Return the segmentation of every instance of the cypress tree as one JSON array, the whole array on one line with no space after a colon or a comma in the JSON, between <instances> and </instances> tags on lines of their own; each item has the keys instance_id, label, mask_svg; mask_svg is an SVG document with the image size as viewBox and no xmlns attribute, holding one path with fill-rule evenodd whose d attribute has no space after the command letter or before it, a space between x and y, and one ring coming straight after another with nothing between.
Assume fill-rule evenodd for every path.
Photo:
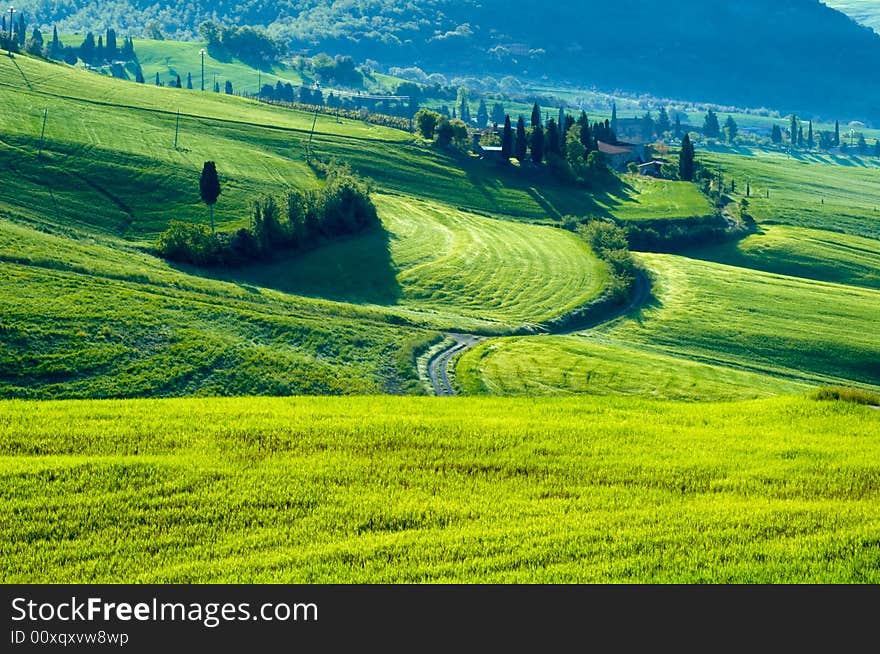
<instances>
[{"instance_id":1,"label":"cypress tree","mask_svg":"<svg viewBox=\"0 0 880 654\"><path fill-rule=\"evenodd\" d=\"M727 139L729 143L733 143L738 135L738 126L733 117L729 115L725 123L725 132Z\"/></svg>"},{"instance_id":2,"label":"cypress tree","mask_svg":"<svg viewBox=\"0 0 880 654\"><path fill-rule=\"evenodd\" d=\"M718 138L720 135L720 125L717 116L713 110L709 109L704 121L704 125L703 129L704 135L708 138Z\"/></svg>"},{"instance_id":3,"label":"cypress tree","mask_svg":"<svg viewBox=\"0 0 880 654\"><path fill-rule=\"evenodd\" d=\"M471 117L466 89L460 89L460 94L459 117L462 122L470 123Z\"/></svg>"},{"instance_id":4,"label":"cypress tree","mask_svg":"<svg viewBox=\"0 0 880 654\"><path fill-rule=\"evenodd\" d=\"M84 40L79 49L79 58L87 64L91 64L94 62L96 46L94 36L91 32L88 32Z\"/></svg>"},{"instance_id":5,"label":"cypress tree","mask_svg":"<svg viewBox=\"0 0 880 654\"><path fill-rule=\"evenodd\" d=\"M615 134L618 130L618 118L617 111L616 102L612 102L612 113L610 122L609 127Z\"/></svg>"},{"instance_id":6,"label":"cypress tree","mask_svg":"<svg viewBox=\"0 0 880 654\"><path fill-rule=\"evenodd\" d=\"M803 127L801 124L798 129L798 147L803 147L804 143L804 132Z\"/></svg>"},{"instance_id":7,"label":"cypress tree","mask_svg":"<svg viewBox=\"0 0 880 654\"><path fill-rule=\"evenodd\" d=\"M546 153L549 154L561 155L560 136L558 126L555 120L551 118L547 125Z\"/></svg>"},{"instance_id":8,"label":"cypress tree","mask_svg":"<svg viewBox=\"0 0 880 654\"><path fill-rule=\"evenodd\" d=\"M502 139L502 157L504 161L508 161L513 156L514 144L513 132L509 115L505 117L505 120Z\"/></svg>"},{"instance_id":9,"label":"cypress tree","mask_svg":"<svg viewBox=\"0 0 880 654\"><path fill-rule=\"evenodd\" d=\"M588 153L592 148L592 133L591 133L589 120L585 112L583 110L578 119L577 124L579 128L579 138L580 142Z\"/></svg>"},{"instance_id":10,"label":"cypress tree","mask_svg":"<svg viewBox=\"0 0 880 654\"><path fill-rule=\"evenodd\" d=\"M671 126L668 113L665 107L661 107L659 111L657 120L656 121L656 130L659 136L661 137L671 130Z\"/></svg>"},{"instance_id":11,"label":"cypress tree","mask_svg":"<svg viewBox=\"0 0 880 654\"><path fill-rule=\"evenodd\" d=\"M117 36L115 31L112 29L108 29L107 32L105 44L106 56L108 60L112 62L117 58L118 54Z\"/></svg>"},{"instance_id":12,"label":"cypress tree","mask_svg":"<svg viewBox=\"0 0 880 654\"><path fill-rule=\"evenodd\" d=\"M233 86L231 81L227 80L225 84L225 94L230 95L234 94L233 93Z\"/></svg>"},{"instance_id":13,"label":"cypress tree","mask_svg":"<svg viewBox=\"0 0 880 654\"><path fill-rule=\"evenodd\" d=\"M98 38L95 57L97 63L103 63L106 59L106 52L103 41L103 36L99 34Z\"/></svg>"},{"instance_id":14,"label":"cypress tree","mask_svg":"<svg viewBox=\"0 0 880 654\"><path fill-rule=\"evenodd\" d=\"M24 47L26 40L26 23L23 11L19 15L17 31L16 35L19 46Z\"/></svg>"},{"instance_id":15,"label":"cypress tree","mask_svg":"<svg viewBox=\"0 0 880 654\"><path fill-rule=\"evenodd\" d=\"M514 150L514 154L518 161L525 162L527 155L528 143L524 118L520 115L519 117L517 125Z\"/></svg>"},{"instance_id":16,"label":"cypress tree","mask_svg":"<svg viewBox=\"0 0 880 654\"><path fill-rule=\"evenodd\" d=\"M531 158L533 163L538 164L542 163L544 156L544 130L540 123L533 128L531 140Z\"/></svg>"},{"instance_id":17,"label":"cypress tree","mask_svg":"<svg viewBox=\"0 0 880 654\"><path fill-rule=\"evenodd\" d=\"M646 140L650 140L653 138L655 131L655 122L650 111L648 111L642 119L641 124L642 137Z\"/></svg>"},{"instance_id":18,"label":"cypress tree","mask_svg":"<svg viewBox=\"0 0 880 654\"><path fill-rule=\"evenodd\" d=\"M145 83L145 79L144 78L142 69L140 65L138 63L136 70L136 83L140 83L141 84Z\"/></svg>"},{"instance_id":19,"label":"cypress tree","mask_svg":"<svg viewBox=\"0 0 880 654\"><path fill-rule=\"evenodd\" d=\"M540 108L537 102L535 102L533 108L531 118L531 126L533 130L541 125L541 113Z\"/></svg>"},{"instance_id":20,"label":"cypress tree","mask_svg":"<svg viewBox=\"0 0 880 654\"><path fill-rule=\"evenodd\" d=\"M808 134L807 147L811 150L814 148L815 144L813 125L812 120L809 121Z\"/></svg>"},{"instance_id":21,"label":"cypress tree","mask_svg":"<svg viewBox=\"0 0 880 654\"><path fill-rule=\"evenodd\" d=\"M182 88L182 81L179 74L178 74L176 78L176 80L175 87L179 89Z\"/></svg>"},{"instance_id":22,"label":"cypress tree","mask_svg":"<svg viewBox=\"0 0 880 654\"><path fill-rule=\"evenodd\" d=\"M797 146L798 136L798 118L793 114L790 118L790 142L793 148Z\"/></svg>"},{"instance_id":23,"label":"cypress tree","mask_svg":"<svg viewBox=\"0 0 880 654\"><path fill-rule=\"evenodd\" d=\"M155 86L161 86L160 77L160 76L158 72L156 72L155 77Z\"/></svg>"},{"instance_id":24,"label":"cypress tree","mask_svg":"<svg viewBox=\"0 0 880 654\"><path fill-rule=\"evenodd\" d=\"M492 115L491 119L494 124L498 125L503 123L506 117L506 113L503 104L497 102L493 104Z\"/></svg>"},{"instance_id":25,"label":"cypress tree","mask_svg":"<svg viewBox=\"0 0 880 654\"><path fill-rule=\"evenodd\" d=\"M693 181L694 175L694 148L689 136L689 134L685 134L682 141L679 164L679 175L682 181Z\"/></svg>"},{"instance_id":26,"label":"cypress tree","mask_svg":"<svg viewBox=\"0 0 880 654\"><path fill-rule=\"evenodd\" d=\"M214 93L220 93L220 85L218 81L215 81L214 83L214 87L213 89Z\"/></svg>"},{"instance_id":27,"label":"cypress tree","mask_svg":"<svg viewBox=\"0 0 880 654\"><path fill-rule=\"evenodd\" d=\"M778 124L774 124L772 128L771 135L771 139L774 144L781 144L783 139L782 131Z\"/></svg>"},{"instance_id":28,"label":"cypress tree","mask_svg":"<svg viewBox=\"0 0 880 654\"><path fill-rule=\"evenodd\" d=\"M52 41L49 52L49 57L53 59L57 59L62 56L63 46L58 35L57 27L53 27L53 36Z\"/></svg>"},{"instance_id":29,"label":"cypress tree","mask_svg":"<svg viewBox=\"0 0 880 654\"><path fill-rule=\"evenodd\" d=\"M217 172L215 162L211 161L205 161L199 182L200 192L200 196L203 202L209 207L211 230L214 234L214 207L221 192L221 189Z\"/></svg>"},{"instance_id":30,"label":"cypress tree","mask_svg":"<svg viewBox=\"0 0 880 654\"><path fill-rule=\"evenodd\" d=\"M480 129L487 129L489 121L488 109L484 99L481 99L479 105L477 115L477 124Z\"/></svg>"},{"instance_id":31,"label":"cypress tree","mask_svg":"<svg viewBox=\"0 0 880 654\"><path fill-rule=\"evenodd\" d=\"M192 78L191 73L188 72L187 77L186 89L192 90L193 89Z\"/></svg>"},{"instance_id":32,"label":"cypress tree","mask_svg":"<svg viewBox=\"0 0 880 654\"><path fill-rule=\"evenodd\" d=\"M835 121L834 143L835 147L839 147L841 142L840 139L840 128L839 121Z\"/></svg>"}]
</instances>

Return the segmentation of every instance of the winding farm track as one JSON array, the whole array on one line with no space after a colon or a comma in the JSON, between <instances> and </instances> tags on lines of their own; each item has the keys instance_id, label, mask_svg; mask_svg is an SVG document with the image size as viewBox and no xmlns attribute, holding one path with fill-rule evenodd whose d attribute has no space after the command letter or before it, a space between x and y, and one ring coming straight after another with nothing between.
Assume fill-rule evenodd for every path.
<instances>
[{"instance_id":1,"label":"winding farm track","mask_svg":"<svg viewBox=\"0 0 880 654\"><path fill-rule=\"evenodd\" d=\"M487 339L479 336L454 333L450 333L446 335L455 342L447 348L434 355L428 363L428 373L435 396L453 396L458 395L449 377L449 365L452 360ZM563 330L546 332L555 335L566 335L594 328L600 325L606 324L631 313L647 302L651 296L651 285L649 277L641 270L635 280L633 298L626 306L598 320L587 320L573 327L569 327Z\"/></svg>"},{"instance_id":2,"label":"winding farm track","mask_svg":"<svg viewBox=\"0 0 880 654\"><path fill-rule=\"evenodd\" d=\"M457 394L448 376L448 367L451 360L486 339L478 336L461 334L448 334L455 342L449 347L439 352L429 361L428 372L435 396L453 396Z\"/></svg>"}]
</instances>

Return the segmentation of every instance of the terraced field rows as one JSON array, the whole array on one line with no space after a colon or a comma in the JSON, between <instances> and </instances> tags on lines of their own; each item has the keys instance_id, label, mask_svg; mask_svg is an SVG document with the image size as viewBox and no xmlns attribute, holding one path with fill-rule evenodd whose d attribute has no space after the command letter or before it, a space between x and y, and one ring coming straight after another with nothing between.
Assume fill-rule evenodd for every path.
<instances>
[{"instance_id":1,"label":"terraced field rows","mask_svg":"<svg viewBox=\"0 0 880 654\"><path fill-rule=\"evenodd\" d=\"M253 284L311 296L327 297L342 301L390 306L415 321L426 322L436 327L496 332L549 320L590 301L603 291L607 278L607 268L578 237L560 229L498 220L451 208L446 205L390 195L376 195L376 201L386 234L369 234L330 245L295 258L255 267L237 275Z\"/></svg>"},{"instance_id":2,"label":"terraced field rows","mask_svg":"<svg viewBox=\"0 0 880 654\"><path fill-rule=\"evenodd\" d=\"M549 336L534 338L497 339L480 345L464 354L456 369L456 380L465 394L504 396L580 395L648 397L667 400L720 401L748 399L805 392L806 384L718 365L702 363L652 350L633 347L621 342L606 342L579 336Z\"/></svg>"}]
</instances>

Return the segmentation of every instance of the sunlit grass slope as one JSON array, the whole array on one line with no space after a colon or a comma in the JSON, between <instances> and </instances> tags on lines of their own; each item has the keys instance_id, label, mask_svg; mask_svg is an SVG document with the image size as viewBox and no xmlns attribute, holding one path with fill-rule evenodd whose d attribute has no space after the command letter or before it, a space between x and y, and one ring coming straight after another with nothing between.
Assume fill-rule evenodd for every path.
<instances>
[{"instance_id":1,"label":"sunlit grass slope","mask_svg":"<svg viewBox=\"0 0 880 654\"><path fill-rule=\"evenodd\" d=\"M798 153L793 156L783 153L738 148L736 153L699 151L698 158L722 168L726 179L735 179L739 193L745 192L746 183L751 182L752 194L749 211L760 222L779 222L791 225L842 232L875 239L880 238L880 169L874 159L845 156Z\"/></svg>"},{"instance_id":2,"label":"sunlit grass slope","mask_svg":"<svg viewBox=\"0 0 880 654\"><path fill-rule=\"evenodd\" d=\"M244 284L208 280L179 271L160 260L137 251L110 246L101 240L63 238L0 220L0 397L145 397L150 396L321 393L409 392L418 390L412 352L433 335L388 312L290 296Z\"/></svg>"},{"instance_id":3,"label":"sunlit grass slope","mask_svg":"<svg viewBox=\"0 0 880 654\"><path fill-rule=\"evenodd\" d=\"M405 308L414 320L440 320L448 329L494 330L516 328L525 323L539 323L562 315L600 295L607 282L607 268L577 236L560 229L491 219L442 205L399 196L380 195L376 199L386 234L373 233L336 243L296 258L253 267L243 273L249 282L295 293L356 302L391 304Z\"/></svg>"},{"instance_id":4,"label":"sunlit grass slope","mask_svg":"<svg viewBox=\"0 0 880 654\"><path fill-rule=\"evenodd\" d=\"M762 227L760 232L740 241L695 251L690 255L733 265L806 278L872 288L880 288L880 241L825 231L791 227L783 225L768 225Z\"/></svg>"},{"instance_id":5,"label":"sunlit grass slope","mask_svg":"<svg viewBox=\"0 0 880 654\"><path fill-rule=\"evenodd\" d=\"M565 400L419 400L396 398L313 398L61 403L4 403L0 412L0 502L2 582L776 582L877 583L880 579L880 414L866 407L795 399L695 405L612 398Z\"/></svg>"},{"instance_id":6,"label":"sunlit grass slope","mask_svg":"<svg viewBox=\"0 0 880 654\"><path fill-rule=\"evenodd\" d=\"M0 219L0 265L3 269L0 363L0 395L20 397L118 397L197 394L264 394L414 391L414 350L434 338L432 329L468 329L495 333L554 318L600 294L607 278L605 268L580 239L560 229L500 221L403 198L379 196L379 207L386 230L376 230L308 254L228 273L226 282L192 274L123 244L114 238L45 233Z\"/></svg>"},{"instance_id":7,"label":"sunlit grass slope","mask_svg":"<svg viewBox=\"0 0 880 654\"><path fill-rule=\"evenodd\" d=\"M686 217L696 217L710 215L713 211L707 199L694 184L649 178L629 174L624 179L632 199L638 200L610 204L610 210L614 217L623 220L670 219Z\"/></svg>"},{"instance_id":8,"label":"sunlit grass slope","mask_svg":"<svg viewBox=\"0 0 880 654\"><path fill-rule=\"evenodd\" d=\"M195 184L203 161L215 159L226 191L217 207L219 222L233 224L245 222L253 196L316 183L305 163L307 144L314 116L229 96L135 84L21 56L0 60L0 118L5 126L0 164L7 173L37 186L32 193L12 195L8 189L0 189L0 205L9 204L35 219L65 221L89 215L79 211L58 215L67 206L83 201L80 191L97 199L113 218L110 227L93 220L89 230L108 228L129 238L155 234L168 219L203 219ZM596 194L556 182L550 174L500 167L464 154L454 154L412 141L410 134L355 121L319 116L312 145L314 156L345 161L385 189L483 212L552 223L567 215L610 215L621 210L644 214L658 210L673 218L675 211L662 195L641 194L627 187ZM44 109L49 110L43 161L36 160ZM174 149L178 108L181 112L178 149ZM55 197L51 201L40 201L50 188ZM44 166L50 177L41 182ZM29 202L15 198L34 196Z\"/></svg>"},{"instance_id":9,"label":"sunlit grass slope","mask_svg":"<svg viewBox=\"0 0 880 654\"><path fill-rule=\"evenodd\" d=\"M200 42L161 41L142 39L134 39L135 51L142 68L147 84L154 83L156 72L160 74L160 81L167 84L174 81L179 74L185 86L188 73L192 75L193 89L201 89L201 60L200 51L205 45ZM205 89L209 91L213 89L215 78L223 92L227 80L232 82L234 94L244 91L254 94L258 92L261 84L275 85L279 81L297 86L303 83L303 77L296 69L275 63L268 69L261 71L237 59L219 60L209 54L205 58Z\"/></svg>"},{"instance_id":10,"label":"sunlit grass slope","mask_svg":"<svg viewBox=\"0 0 880 654\"><path fill-rule=\"evenodd\" d=\"M535 395L617 395L693 401L716 401L755 398L805 391L805 384L747 371L699 362L621 343L607 343L574 336L499 339L483 343L462 355L456 367L456 382L464 393L470 395L490 394L500 396Z\"/></svg>"},{"instance_id":11,"label":"sunlit grass slope","mask_svg":"<svg viewBox=\"0 0 880 654\"><path fill-rule=\"evenodd\" d=\"M656 278L655 291L658 301L641 312L637 319L621 321L596 330L602 337L635 345L655 347L664 352L713 363L723 363L757 371L766 370L802 379L840 378L871 384L880 384L880 333L876 330L880 291L779 275L690 259L681 256L644 254L643 259Z\"/></svg>"}]
</instances>

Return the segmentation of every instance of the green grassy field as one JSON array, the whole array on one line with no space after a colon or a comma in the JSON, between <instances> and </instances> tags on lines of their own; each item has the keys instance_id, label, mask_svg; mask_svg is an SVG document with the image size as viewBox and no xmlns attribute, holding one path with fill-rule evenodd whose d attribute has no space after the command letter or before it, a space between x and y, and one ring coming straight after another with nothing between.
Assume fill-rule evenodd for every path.
<instances>
[{"instance_id":1,"label":"green grassy field","mask_svg":"<svg viewBox=\"0 0 880 654\"><path fill-rule=\"evenodd\" d=\"M648 306L635 319L604 326L597 331L600 335L627 343L656 346L667 352L709 362L721 362L746 369L775 371L794 378L824 380L833 377L880 385L880 336L875 329L880 293L876 290L807 280L690 259L680 256L643 254L643 258L657 280L655 287L656 302Z\"/></svg>"},{"instance_id":2,"label":"green grassy field","mask_svg":"<svg viewBox=\"0 0 880 654\"><path fill-rule=\"evenodd\" d=\"M198 42L161 41L142 39L134 39L135 50L147 84L153 83L157 71L160 76L160 81L167 84L173 83L179 74L185 86L188 73L192 75L194 89L201 89L201 57L199 53L205 44ZM207 54L205 60L205 89L209 91L213 90L215 77L222 91L227 80L232 82L234 93L245 92L255 94L259 92L261 84L275 85L279 81L297 86L302 85L304 78L297 69L279 64L272 65L270 69L260 71L234 58L228 61L219 60ZM312 83L311 78L305 78L306 83Z\"/></svg>"},{"instance_id":3,"label":"green grassy field","mask_svg":"<svg viewBox=\"0 0 880 654\"><path fill-rule=\"evenodd\" d=\"M691 256L746 268L752 268L769 272L843 284L873 288L880 288L880 241L825 231L792 227L784 225L764 225L759 233L735 243L706 248L690 252Z\"/></svg>"},{"instance_id":4,"label":"green grassy field","mask_svg":"<svg viewBox=\"0 0 880 654\"><path fill-rule=\"evenodd\" d=\"M698 217L711 215L713 210L705 196L701 194L695 185L643 177L635 175L628 175L624 179L630 194L629 200L610 203L607 211L619 220L634 221L649 219L670 219L686 217Z\"/></svg>"},{"instance_id":5,"label":"green grassy field","mask_svg":"<svg viewBox=\"0 0 880 654\"><path fill-rule=\"evenodd\" d=\"M590 301L602 292L608 279L606 268L581 239L568 232L554 228L506 222L456 210L441 204L415 201L402 196L377 196L377 204L387 233L358 236L282 262L252 267L244 275L254 285L280 288L288 292L335 299L348 302L391 304L413 310L412 319L437 313L447 329L496 330L547 321Z\"/></svg>"},{"instance_id":6,"label":"green grassy field","mask_svg":"<svg viewBox=\"0 0 880 654\"><path fill-rule=\"evenodd\" d=\"M203 160L215 159L227 189L218 207L219 222L232 225L245 222L254 195L316 184L314 176L305 165L305 149L314 116L228 96L127 83L60 65L54 65L21 56L0 61L0 90L5 91L0 116L5 126L0 170L37 186L23 198L9 187L0 189L0 205L21 205L31 220L43 220L78 204L103 207L104 211L69 210L56 220L65 225L90 219L88 231L107 228L99 222L105 214L113 232L135 239L139 232L153 235L170 219L204 219L194 184ZM665 217L676 217L665 194L640 195L626 188L596 195L555 182L550 175L494 166L471 157L441 151L413 142L409 133L322 115L317 122L313 148L316 157L344 160L385 189L484 212L542 222L555 222L565 215L609 215L615 212L662 212ZM51 177L41 184L46 166L36 159L44 109L49 110L44 153ZM182 112L178 150L174 146L177 108ZM687 195L691 190L682 184L678 193ZM55 197L46 199L49 186ZM691 206L681 216L691 216Z\"/></svg>"},{"instance_id":7,"label":"green grassy field","mask_svg":"<svg viewBox=\"0 0 880 654\"><path fill-rule=\"evenodd\" d=\"M129 397L252 394L416 392L419 387L414 367L414 350L434 338L433 333L387 311L293 296L245 284L213 281L179 271L160 260L137 251L110 247L93 239L68 239L0 220L0 267L3 283L0 299L0 396L9 397L55 398L64 397Z\"/></svg>"},{"instance_id":8,"label":"green grassy field","mask_svg":"<svg viewBox=\"0 0 880 654\"><path fill-rule=\"evenodd\" d=\"M549 336L538 338L520 338L498 339L483 343L463 355L456 367L456 382L466 395L526 396L593 395L602 396L629 396L688 401L723 401L748 399L804 392L806 384L762 374L694 361L649 349L570 336Z\"/></svg>"},{"instance_id":9,"label":"green grassy field","mask_svg":"<svg viewBox=\"0 0 880 654\"><path fill-rule=\"evenodd\" d=\"M500 394L626 394L688 400L736 399L795 392L805 384L853 383L880 387L880 337L876 329L880 292L875 288L862 288L769 273L678 256L642 254L643 259L655 278L653 301L629 318L617 320L584 334L564 337L491 341L464 354L458 367L457 381L465 392Z\"/></svg>"},{"instance_id":10,"label":"green grassy field","mask_svg":"<svg viewBox=\"0 0 880 654\"><path fill-rule=\"evenodd\" d=\"M880 176L877 160L855 157L801 153L793 157L787 154L743 148L714 151L699 150L698 158L723 169L726 178L736 180L739 193L744 193L746 183L750 181L752 189L749 212L761 222L777 222L791 225L846 233L876 239L880 238Z\"/></svg>"},{"instance_id":11,"label":"green grassy field","mask_svg":"<svg viewBox=\"0 0 880 654\"><path fill-rule=\"evenodd\" d=\"M2 582L472 582L623 582L878 583L880 567L880 414L867 407L793 399L698 405L609 398L568 400L423 400L384 398L345 399L315 398L59 403L4 402L0 416L0 474L4 511L0 514Z\"/></svg>"}]
</instances>

